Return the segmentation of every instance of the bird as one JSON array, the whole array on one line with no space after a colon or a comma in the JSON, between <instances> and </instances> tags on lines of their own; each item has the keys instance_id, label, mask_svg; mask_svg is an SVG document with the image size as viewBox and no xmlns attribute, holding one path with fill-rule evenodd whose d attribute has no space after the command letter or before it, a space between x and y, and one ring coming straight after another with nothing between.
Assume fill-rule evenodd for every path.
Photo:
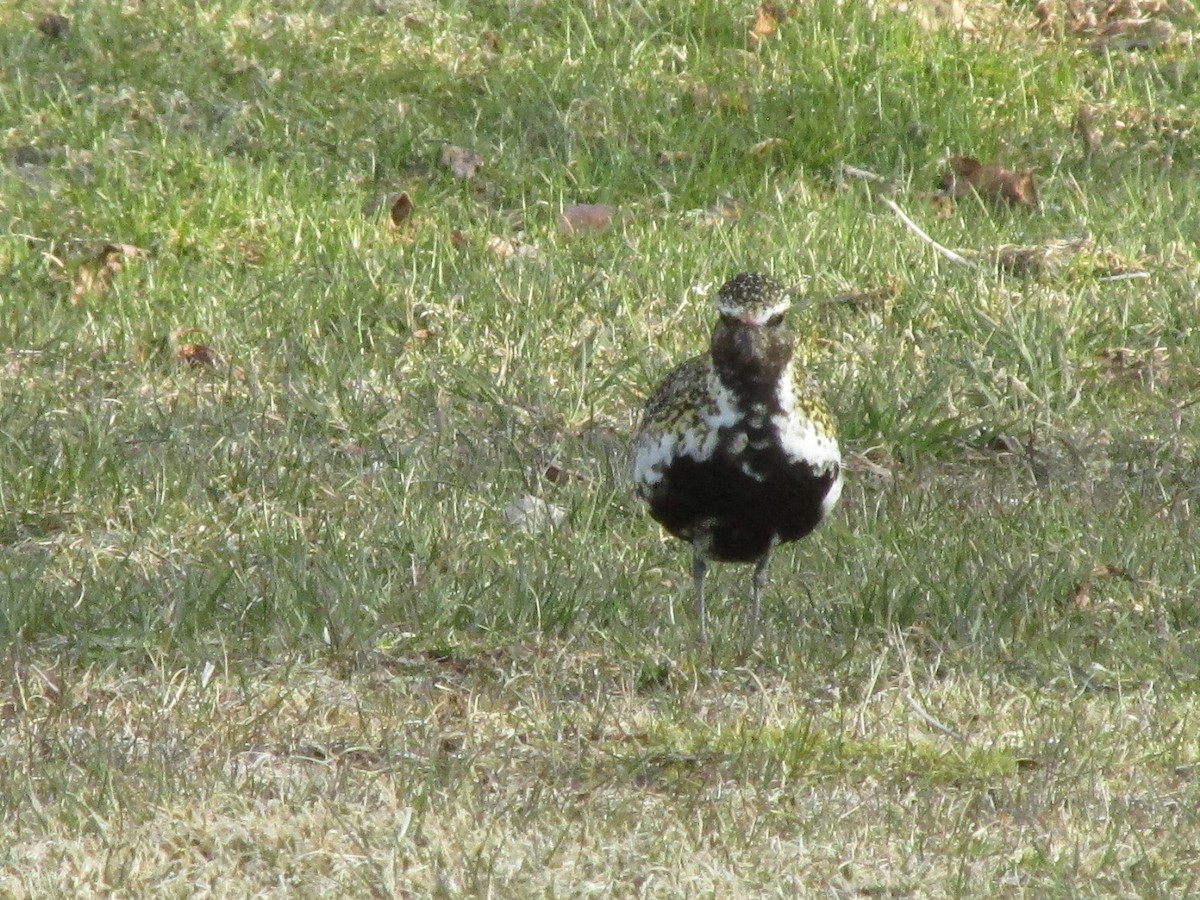
<instances>
[{"instance_id":1,"label":"bird","mask_svg":"<svg viewBox=\"0 0 1200 900\"><path fill-rule=\"evenodd\" d=\"M707 643L705 580L710 562L754 563L748 629L751 643L757 640L759 614L770 556L775 546L808 536L835 506L842 492L842 466L834 419L795 357L795 340L784 319L791 305L790 292L768 275L744 271L725 282L714 298L717 316L707 352L687 360L670 371L648 398L633 444L632 467L636 494L646 503L651 517L671 535L691 544L694 611L701 643Z\"/></svg>"}]
</instances>

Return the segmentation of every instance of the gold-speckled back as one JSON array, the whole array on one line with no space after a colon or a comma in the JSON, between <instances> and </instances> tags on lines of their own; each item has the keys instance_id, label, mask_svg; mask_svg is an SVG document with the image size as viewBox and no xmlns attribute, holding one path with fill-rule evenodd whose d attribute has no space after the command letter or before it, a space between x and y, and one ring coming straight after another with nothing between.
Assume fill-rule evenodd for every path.
<instances>
[{"instance_id":1,"label":"gold-speckled back","mask_svg":"<svg viewBox=\"0 0 1200 900\"><path fill-rule=\"evenodd\" d=\"M820 433L832 439L836 439L837 435L836 423L831 412L811 375L805 370L793 365L792 383L795 394L797 411L812 421Z\"/></svg>"}]
</instances>

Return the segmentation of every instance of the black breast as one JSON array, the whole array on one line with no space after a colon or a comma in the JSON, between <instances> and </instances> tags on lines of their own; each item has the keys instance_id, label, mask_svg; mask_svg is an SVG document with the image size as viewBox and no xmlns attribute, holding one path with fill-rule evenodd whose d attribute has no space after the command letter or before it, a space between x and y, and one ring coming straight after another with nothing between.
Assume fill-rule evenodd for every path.
<instances>
[{"instance_id":1,"label":"black breast","mask_svg":"<svg viewBox=\"0 0 1200 900\"><path fill-rule=\"evenodd\" d=\"M737 454L719 452L702 462L682 456L673 460L648 498L652 516L672 535L691 542L707 532L707 556L716 561L749 562L758 558L775 543L793 541L804 537L818 525L823 515L822 503L839 474L836 468L818 472L808 465L787 460L775 446L759 450L748 448ZM758 479L747 471L763 476Z\"/></svg>"}]
</instances>

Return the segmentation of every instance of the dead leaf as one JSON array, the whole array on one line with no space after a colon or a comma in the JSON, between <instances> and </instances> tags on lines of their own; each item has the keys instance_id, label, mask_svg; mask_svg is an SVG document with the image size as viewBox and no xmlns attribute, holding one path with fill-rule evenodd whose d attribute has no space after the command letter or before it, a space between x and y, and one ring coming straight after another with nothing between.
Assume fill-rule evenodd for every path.
<instances>
[{"instance_id":1,"label":"dead leaf","mask_svg":"<svg viewBox=\"0 0 1200 900\"><path fill-rule=\"evenodd\" d=\"M941 192L932 192L929 198L931 206L939 219L947 219L953 216L955 209L955 205L952 198L946 194Z\"/></svg>"},{"instance_id":2,"label":"dead leaf","mask_svg":"<svg viewBox=\"0 0 1200 900\"><path fill-rule=\"evenodd\" d=\"M109 258L129 258L138 259L148 257L148 251L133 245L121 243L106 243L102 249L101 256Z\"/></svg>"},{"instance_id":3,"label":"dead leaf","mask_svg":"<svg viewBox=\"0 0 1200 900\"><path fill-rule=\"evenodd\" d=\"M1053 0L1038 0L1034 9L1034 14L1038 21L1038 28L1046 35L1052 37L1057 35L1057 29L1055 23L1055 12Z\"/></svg>"},{"instance_id":4,"label":"dead leaf","mask_svg":"<svg viewBox=\"0 0 1200 900\"><path fill-rule=\"evenodd\" d=\"M748 90L744 87L736 91L726 91L718 95L717 102L718 107L723 111L738 112L748 112L750 108L750 98Z\"/></svg>"},{"instance_id":5,"label":"dead leaf","mask_svg":"<svg viewBox=\"0 0 1200 900\"><path fill-rule=\"evenodd\" d=\"M665 165L685 161L691 158L692 154L688 151L680 151L660 150L657 156L658 162Z\"/></svg>"},{"instance_id":6,"label":"dead leaf","mask_svg":"<svg viewBox=\"0 0 1200 900\"><path fill-rule=\"evenodd\" d=\"M105 243L97 255L83 262L76 272L73 281L71 295L71 303L78 306L88 299L100 299L107 293L115 277L123 270L128 259L141 259L147 257L147 251L132 245L117 243Z\"/></svg>"},{"instance_id":7,"label":"dead leaf","mask_svg":"<svg viewBox=\"0 0 1200 900\"><path fill-rule=\"evenodd\" d=\"M750 148L750 154L758 156L766 156L771 152L782 146L786 143L783 139L775 138L768 138L757 143Z\"/></svg>"},{"instance_id":8,"label":"dead leaf","mask_svg":"<svg viewBox=\"0 0 1200 900\"><path fill-rule=\"evenodd\" d=\"M55 13L50 13L43 16L37 23L37 30L47 37L53 39L60 39L66 35L70 26L70 19L66 16Z\"/></svg>"},{"instance_id":9,"label":"dead leaf","mask_svg":"<svg viewBox=\"0 0 1200 900\"><path fill-rule=\"evenodd\" d=\"M1190 32L1181 33L1179 27L1195 20L1194 4L1177 0L1068 0L1058 3L1048 0L1039 0L1035 9L1040 31L1048 37L1057 38L1065 34L1089 41L1094 52L1127 51L1153 49L1168 43L1192 40Z\"/></svg>"},{"instance_id":10,"label":"dead leaf","mask_svg":"<svg viewBox=\"0 0 1200 900\"><path fill-rule=\"evenodd\" d=\"M398 226L411 215L414 205L406 192L393 192L393 193L378 195L363 203L361 210L365 217L372 218L379 214L381 210L387 210L393 226Z\"/></svg>"},{"instance_id":11,"label":"dead leaf","mask_svg":"<svg viewBox=\"0 0 1200 900\"><path fill-rule=\"evenodd\" d=\"M1175 37L1175 28L1170 22L1159 19L1135 18L1115 21L1110 23L1103 28L1093 42L1093 48L1099 51L1126 51L1152 49L1170 42Z\"/></svg>"},{"instance_id":12,"label":"dead leaf","mask_svg":"<svg viewBox=\"0 0 1200 900\"><path fill-rule=\"evenodd\" d=\"M946 28L953 28L968 36L976 36L979 32L979 28L968 15L962 0L890 0L889 5L894 12L908 15L921 27L926 31L936 31Z\"/></svg>"},{"instance_id":13,"label":"dead leaf","mask_svg":"<svg viewBox=\"0 0 1200 900\"><path fill-rule=\"evenodd\" d=\"M485 162L483 157L466 148L451 144L447 144L442 147L440 161L443 166L450 169L454 176L463 179L472 178Z\"/></svg>"},{"instance_id":14,"label":"dead leaf","mask_svg":"<svg viewBox=\"0 0 1200 900\"><path fill-rule=\"evenodd\" d=\"M707 84L699 83L691 86L689 93L692 107L697 110L709 108L713 102L711 91Z\"/></svg>"},{"instance_id":15,"label":"dead leaf","mask_svg":"<svg viewBox=\"0 0 1200 900\"><path fill-rule=\"evenodd\" d=\"M956 206L954 199L944 191L939 190L935 191L913 191L913 196L920 201L928 202L935 215L940 219L947 219L953 216ZM896 190L896 186L884 179L872 175L871 177L879 179L881 192L890 193Z\"/></svg>"},{"instance_id":16,"label":"dead leaf","mask_svg":"<svg viewBox=\"0 0 1200 900\"><path fill-rule=\"evenodd\" d=\"M73 280L71 292L71 305L79 306L90 297L100 297L107 293L108 288L111 283L111 275L104 269L85 265L78 270Z\"/></svg>"},{"instance_id":17,"label":"dead leaf","mask_svg":"<svg viewBox=\"0 0 1200 900\"><path fill-rule=\"evenodd\" d=\"M1041 244L1027 246L1005 245L996 248L996 263L999 268L1012 274L1020 276L1030 276L1053 275L1059 273L1078 257L1094 250L1094 243L1088 238L1084 238L1050 240Z\"/></svg>"},{"instance_id":18,"label":"dead leaf","mask_svg":"<svg viewBox=\"0 0 1200 900\"><path fill-rule=\"evenodd\" d=\"M215 366L220 359L212 348L204 344L188 342L180 345L174 355L175 361L181 365L188 365L196 368L211 367Z\"/></svg>"},{"instance_id":19,"label":"dead leaf","mask_svg":"<svg viewBox=\"0 0 1200 900\"><path fill-rule=\"evenodd\" d=\"M413 203L405 191L393 196L389 205L389 214L391 222L394 227L400 227L411 217L414 207Z\"/></svg>"},{"instance_id":20,"label":"dead leaf","mask_svg":"<svg viewBox=\"0 0 1200 900\"><path fill-rule=\"evenodd\" d=\"M484 49L495 54L501 50L501 41L498 32L491 30L487 30L480 36L480 46Z\"/></svg>"},{"instance_id":21,"label":"dead leaf","mask_svg":"<svg viewBox=\"0 0 1200 900\"><path fill-rule=\"evenodd\" d=\"M1077 110L1073 123L1073 131L1080 138L1084 145L1085 151L1090 153L1096 150L1102 137L1102 132L1096 124L1097 117L1095 108L1084 104Z\"/></svg>"},{"instance_id":22,"label":"dead leaf","mask_svg":"<svg viewBox=\"0 0 1200 900\"><path fill-rule=\"evenodd\" d=\"M1149 277L1149 273L1138 269L1136 264L1125 260L1112 250L1098 249L1092 240L1086 237L1048 240L1039 245L1001 245L993 251L995 262L999 268L1019 276L1057 275L1071 270L1106 281L1132 280Z\"/></svg>"},{"instance_id":23,"label":"dead leaf","mask_svg":"<svg viewBox=\"0 0 1200 900\"><path fill-rule=\"evenodd\" d=\"M1132 583L1136 581L1127 569L1106 564L1095 564L1091 569L1081 580L1075 590L1074 601L1077 607L1081 609L1089 608L1092 604L1090 593L1091 586L1098 579L1116 578Z\"/></svg>"},{"instance_id":24,"label":"dead leaf","mask_svg":"<svg viewBox=\"0 0 1200 900\"><path fill-rule=\"evenodd\" d=\"M997 455L1024 455L1025 449L1018 439L1008 434L997 434L992 437L986 445L986 450Z\"/></svg>"},{"instance_id":25,"label":"dead leaf","mask_svg":"<svg viewBox=\"0 0 1200 900\"><path fill-rule=\"evenodd\" d=\"M722 197L715 203L699 213L701 223L708 226L712 226L736 222L742 217L747 208L744 202L728 197Z\"/></svg>"},{"instance_id":26,"label":"dead leaf","mask_svg":"<svg viewBox=\"0 0 1200 900\"><path fill-rule=\"evenodd\" d=\"M994 202L1004 201L1012 205L1030 209L1036 208L1040 204L1031 168L1017 172L996 164L984 164L969 156L956 156L949 161L950 169L940 180L941 187L949 194L957 199L974 192L986 200Z\"/></svg>"},{"instance_id":27,"label":"dead leaf","mask_svg":"<svg viewBox=\"0 0 1200 900\"><path fill-rule=\"evenodd\" d=\"M1105 378L1109 381L1137 382L1146 385L1152 386L1167 379L1168 350L1163 347L1154 347L1148 350L1142 351L1122 347L1104 351L1098 354Z\"/></svg>"},{"instance_id":28,"label":"dead leaf","mask_svg":"<svg viewBox=\"0 0 1200 900\"><path fill-rule=\"evenodd\" d=\"M616 207L605 204L574 204L564 207L557 221L557 230L560 235L569 236L590 232L597 233L606 231L611 225L617 211Z\"/></svg>"},{"instance_id":29,"label":"dead leaf","mask_svg":"<svg viewBox=\"0 0 1200 900\"><path fill-rule=\"evenodd\" d=\"M43 167L52 160L53 155L49 150L26 144L22 144L10 148L5 154L6 162L18 169L29 166Z\"/></svg>"},{"instance_id":30,"label":"dead leaf","mask_svg":"<svg viewBox=\"0 0 1200 900\"><path fill-rule=\"evenodd\" d=\"M743 85L734 90L724 91L714 95L711 89L703 83L694 85L690 89L690 98L693 109L702 110L714 108L728 112L747 112L750 107L749 88Z\"/></svg>"},{"instance_id":31,"label":"dead leaf","mask_svg":"<svg viewBox=\"0 0 1200 900\"><path fill-rule=\"evenodd\" d=\"M261 264L265 258L266 252L264 245L257 240L249 239L242 239L238 241L237 248L239 254L241 258L247 265L256 266Z\"/></svg>"},{"instance_id":32,"label":"dead leaf","mask_svg":"<svg viewBox=\"0 0 1200 900\"><path fill-rule=\"evenodd\" d=\"M565 469L555 462L550 462L546 466L543 472L543 477L551 483L559 485L588 480L586 476Z\"/></svg>"},{"instance_id":33,"label":"dead leaf","mask_svg":"<svg viewBox=\"0 0 1200 900\"><path fill-rule=\"evenodd\" d=\"M470 244L470 238L464 231L457 229L452 229L449 236L451 244L455 249L463 249Z\"/></svg>"},{"instance_id":34,"label":"dead leaf","mask_svg":"<svg viewBox=\"0 0 1200 900\"><path fill-rule=\"evenodd\" d=\"M520 240L498 235L490 235L485 243L485 249L498 259L507 260L517 258L531 258L536 257L537 253L536 247L522 243Z\"/></svg>"},{"instance_id":35,"label":"dead leaf","mask_svg":"<svg viewBox=\"0 0 1200 900\"><path fill-rule=\"evenodd\" d=\"M780 16L776 7L773 3L765 2L760 5L756 11L754 22L751 26L749 36L750 47L757 47L761 41L775 34L779 27Z\"/></svg>"},{"instance_id":36,"label":"dead leaf","mask_svg":"<svg viewBox=\"0 0 1200 900\"><path fill-rule=\"evenodd\" d=\"M1133 583L1135 580L1129 570L1123 567L1114 566L1110 564L1098 564L1093 567L1092 573L1093 577L1118 578Z\"/></svg>"},{"instance_id":37,"label":"dead leaf","mask_svg":"<svg viewBox=\"0 0 1200 900\"><path fill-rule=\"evenodd\" d=\"M515 255L517 251L517 242L509 238L497 235L490 235L486 242L485 246L488 251L498 258L503 259L507 259Z\"/></svg>"},{"instance_id":38,"label":"dead leaf","mask_svg":"<svg viewBox=\"0 0 1200 900\"><path fill-rule=\"evenodd\" d=\"M1090 593L1091 580L1090 576L1085 576L1077 585L1074 595L1074 602L1076 606L1081 609L1086 609L1091 606Z\"/></svg>"}]
</instances>

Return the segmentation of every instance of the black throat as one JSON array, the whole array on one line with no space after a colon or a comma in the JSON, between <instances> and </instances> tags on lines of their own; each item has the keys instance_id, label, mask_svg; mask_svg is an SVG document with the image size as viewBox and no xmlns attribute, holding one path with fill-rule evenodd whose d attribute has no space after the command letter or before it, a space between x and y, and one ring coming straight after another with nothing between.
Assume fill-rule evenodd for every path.
<instances>
[{"instance_id":1,"label":"black throat","mask_svg":"<svg viewBox=\"0 0 1200 900\"><path fill-rule=\"evenodd\" d=\"M776 398L776 385L792 358L794 347L794 339L790 331L781 324L758 326L739 323L723 319L714 327L710 347L710 352L716 372L721 382L745 404L770 403Z\"/></svg>"}]
</instances>

